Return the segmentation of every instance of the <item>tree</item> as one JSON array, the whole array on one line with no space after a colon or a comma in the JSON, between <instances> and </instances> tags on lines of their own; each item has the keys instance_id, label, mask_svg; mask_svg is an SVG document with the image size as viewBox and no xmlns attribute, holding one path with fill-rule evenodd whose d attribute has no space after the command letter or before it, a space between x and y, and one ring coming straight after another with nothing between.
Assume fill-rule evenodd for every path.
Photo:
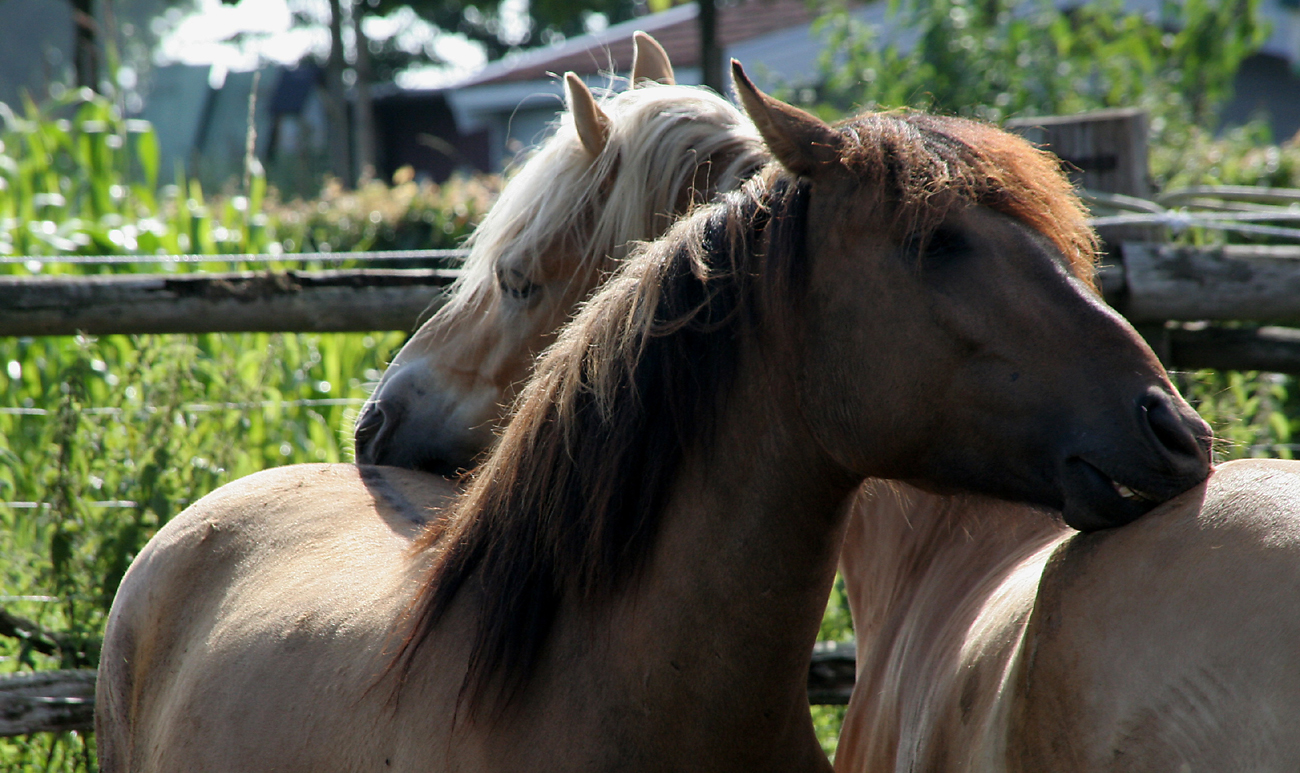
<instances>
[{"instance_id":1,"label":"tree","mask_svg":"<svg viewBox=\"0 0 1300 773\"><path fill-rule=\"evenodd\" d=\"M702 84L719 93L723 93L724 87L722 52L717 36L717 0L695 0L698 8L697 24L699 36L699 49ZM649 0L648 5L653 12L666 10L676 3L672 0Z\"/></svg>"},{"instance_id":2,"label":"tree","mask_svg":"<svg viewBox=\"0 0 1300 773\"><path fill-rule=\"evenodd\" d=\"M818 99L827 111L845 111L860 106L893 107L915 105L998 120L1011 116L1063 114L1104 107L1147 106L1158 125L1210 125L1228 92L1241 61L1263 43L1266 29L1259 19L1259 0L1192 0L1164 4L1159 20L1126 10L1119 0L1102 0L1062 12L1049 0L901 0L900 26L916 34L915 43L906 49L853 22L842 7L820 22L831 30L821 65L826 78Z\"/></svg>"},{"instance_id":3,"label":"tree","mask_svg":"<svg viewBox=\"0 0 1300 773\"><path fill-rule=\"evenodd\" d=\"M74 62L76 86L98 90L100 85L99 74L98 28L93 9L93 0L72 0L74 32Z\"/></svg>"},{"instance_id":4,"label":"tree","mask_svg":"<svg viewBox=\"0 0 1300 773\"><path fill-rule=\"evenodd\" d=\"M461 33L470 39L483 45L490 60L498 59L510 51L533 47L549 42L557 35L572 36L585 32L585 19L591 13L602 13L612 24L635 17L636 0L531 0L528 10L530 24L521 36L511 36L502 22L501 0L358 0L358 9L365 14L388 14L402 7L409 7L419 16L442 30Z\"/></svg>"}]
</instances>

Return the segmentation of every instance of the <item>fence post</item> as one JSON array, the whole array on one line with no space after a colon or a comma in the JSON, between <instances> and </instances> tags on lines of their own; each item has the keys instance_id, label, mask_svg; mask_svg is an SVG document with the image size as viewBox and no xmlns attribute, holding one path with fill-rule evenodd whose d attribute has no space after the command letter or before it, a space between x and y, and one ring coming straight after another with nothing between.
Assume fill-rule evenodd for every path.
<instances>
[{"instance_id":1,"label":"fence post","mask_svg":"<svg viewBox=\"0 0 1300 773\"><path fill-rule=\"evenodd\" d=\"M1149 199L1152 190L1148 167L1147 132L1147 114L1141 108L1122 108L1089 112L1077 115L1014 119L1006 123L1009 129L1052 151L1064 161L1072 181L1078 186L1092 190Z\"/></svg>"},{"instance_id":2,"label":"fence post","mask_svg":"<svg viewBox=\"0 0 1300 773\"><path fill-rule=\"evenodd\" d=\"M1007 122L1007 128L1060 156L1072 182L1078 187L1094 191L1149 199L1153 195L1148 163L1148 120L1146 112L1139 108L1117 108L1074 115L1016 119ZM1102 264L1123 266L1123 257L1120 246L1124 242L1159 242L1164 238L1160 227L1127 225L1098 228L1105 253ZM1170 334L1162 322L1135 326L1165 365L1172 368ZM1122 312L1127 305L1127 292L1122 292L1110 301Z\"/></svg>"}]
</instances>

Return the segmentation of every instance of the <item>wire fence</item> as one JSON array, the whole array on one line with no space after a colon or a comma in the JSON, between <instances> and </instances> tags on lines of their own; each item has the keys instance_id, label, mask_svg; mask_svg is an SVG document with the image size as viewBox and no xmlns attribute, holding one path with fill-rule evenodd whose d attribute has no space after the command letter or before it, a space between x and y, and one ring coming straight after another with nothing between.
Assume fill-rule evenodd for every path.
<instances>
[{"instance_id":1,"label":"wire fence","mask_svg":"<svg viewBox=\"0 0 1300 773\"><path fill-rule=\"evenodd\" d=\"M342 406L347 407L359 407L365 403L365 398L316 398L281 401L257 401L181 404L180 410L188 412L213 412L225 410L256 410ZM0 407L0 415L46 416L56 412L52 410L26 407ZM130 509L138 506L137 501L114 499L81 502L93 508L113 508ZM0 501L0 507L12 509L28 510L46 508L50 503L33 501ZM128 409L112 407L91 407L83 410L87 415L118 416L127 413ZM156 406L147 405L141 408L147 412L154 413L162 409Z\"/></svg>"},{"instance_id":2,"label":"wire fence","mask_svg":"<svg viewBox=\"0 0 1300 773\"><path fill-rule=\"evenodd\" d=\"M463 260L469 253L465 249L426 249L419 250L364 251L346 252L203 254L165 255L110 255L104 256L82 255L47 256L0 256L0 265L23 265L36 274L47 264L66 265L190 265L207 263L248 264L297 263L392 262L418 262Z\"/></svg>"},{"instance_id":3,"label":"wire fence","mask_svg":"<svg viewBox=\"0 0 1300 773\"><path fill-rule=\"evenodd\" d=\"M1089 223L1095 228L1118 226L1153 226L1169 228L1175 235L1194 229L1300 241L1300 229L1275 223L1300 223L1300 189L1241 186L1194 186L1166 191L1150 199L1083 190L1080 195L1095 211ZM108 255L0 256L0 265L23 265L33 273L40 273L46 265L93 265L188 266L215 263L265 265L292 263L392 263L447 262L463 260L469 253L463 249L384 250L386 251L153 255Z\"/></svg>"},{"instance_id":4,"label":"wire fence","mask_svg":"<svg viewBox=\"0 0 1300 773\"><path fill-rule=\"evenodd\" d=\"M1300 229L1267 223L1300 223L1300 189L1241 186L1195 186L1167 191L1150 200L1128 196L1090 191L1081 191L1082 197L1095 210L1113 210L1115 214L1104 214L1091 218L1090 223L1094 228L1118 226L1154 226L1168 228L1176 236L1193 228L1288 240L1300 241Z\"/></svg>"},{"instance_id":5,"label":"wire fence","mask_svg":"<svg viewBox=\"0 0 1300 773\"><path fill-rule=\"evenodd\" d=\"M223 410L243 410L281 408L345 406L360 406L365 402L365 398L317 398L282 401L260 401L182 404L179 409L189 412L209 412ZM0 415L44 416L54 412L47 409L24 407L0 407ZM90 407L82 411L90 415L121 415L129 409L114 407ZM152 413L159 410L157 406L147 405L142 409Z\"/></svg>"}]
</instances>

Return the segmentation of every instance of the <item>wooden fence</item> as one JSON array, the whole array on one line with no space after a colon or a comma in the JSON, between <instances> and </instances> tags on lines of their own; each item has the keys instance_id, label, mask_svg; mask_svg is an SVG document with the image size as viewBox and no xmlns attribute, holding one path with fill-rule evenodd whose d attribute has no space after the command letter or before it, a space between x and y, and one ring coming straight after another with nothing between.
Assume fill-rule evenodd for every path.
<instances>
[{"instance_id":1,"label":"wooden fence","mask_svg":"<svg viewBox=\"0 0 1300 773\"><path fill-rule=\"evenodd\" d=\"M411 330L423 314L437 305L456 271L423 269L303 271L0 278L0 336L36 335L271 331L275 332ZM1300 246L1194 248L1129 241L1102 267L1101 282L1106 299L1140 328L1170 367L1238 369L1300 372L1300 329L1267 325L1300 325ZM55 730L90 730L93 722L94 672L75 669L0 677L0 736ZM846 704L854 682L853 645L822 645L815 652L809 677L809 698L815 704ZM0 612L0 635L22 637L40 651L58 644L28 623ZM1212 322L1245 320L1265 324L1261 327L1215 327ZM1196 324L1170 324L1168 320L1198 320Z\"/></svg>"}]
</instances>

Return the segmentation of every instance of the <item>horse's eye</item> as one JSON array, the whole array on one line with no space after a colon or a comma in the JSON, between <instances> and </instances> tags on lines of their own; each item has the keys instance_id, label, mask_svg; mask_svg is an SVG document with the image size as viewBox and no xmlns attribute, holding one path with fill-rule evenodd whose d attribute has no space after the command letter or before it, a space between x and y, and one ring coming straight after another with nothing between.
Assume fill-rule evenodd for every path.
<instances>
[{"instance_id":1,"label":"horse's eye","mask_svg":"<svg viewBox=\"0 0 1300 773\"><path fill-rule=\"evenodd\" d=\"M525 300L530 298L541 286L532 282L521 272L515 269L498 269L497 276L499 285L503 293L517 300Z\"/></svg>"},{"instance_id":2,"label":"horse's eye","mask_svg":"<svg viewBox=\"0 0 1300 773\"><path fill-rule=\"evenodd\" d=\"M945 260L955 258L970 250L970 244L964 232L955 228L940 227L933 232L925 244L924 258L931 260Z\"/></svg>"},{"instance_id":3,"label":"horse's eye","mask_svg":"<svg viewBox=\"0 0 1300 773\"><path fill-rule=\"evenodd\" d=\"M945 226L941 226L927 234L912 234L904 244L904 253L921 261L923 265L930 266L942 265L970 251L971 246L965 233L959 229Z\"/></svg>"}]
</instances>

